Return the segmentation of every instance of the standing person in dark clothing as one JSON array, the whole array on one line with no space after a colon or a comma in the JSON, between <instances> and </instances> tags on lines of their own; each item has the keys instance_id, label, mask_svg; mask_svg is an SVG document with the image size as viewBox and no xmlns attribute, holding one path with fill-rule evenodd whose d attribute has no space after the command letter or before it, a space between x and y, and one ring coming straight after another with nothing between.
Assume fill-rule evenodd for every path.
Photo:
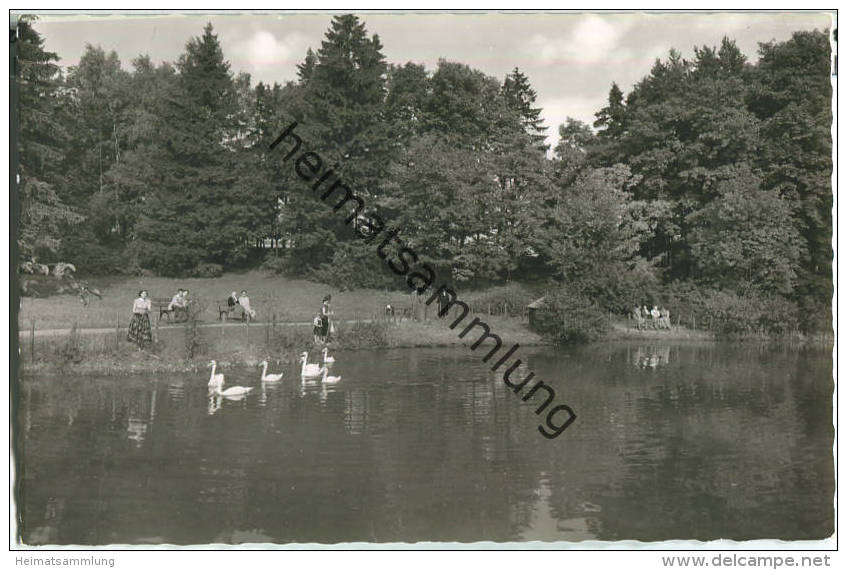
<instances>
[{"instance_id":1,"label":"standing person in dark clothing","mask_svg":"<svg viewBox=\"0 0 847 570\"><path fill-rule=\"evenodd\" d=\"M128 341L137 343L139 349L145 349L152 341L152 334L149 313L152 307L152 303L148 297L148 292L145 290L141 290L137 299L134 301L132 309L132 318L128 328L127 337Z\"/></svg>"},{"instance_id":2,"label":"standing person in dark clothing","mask_svg":"<svg viewBox=\"0 0 847 570\"><path fill-rule=\"evenodd\" d=\"M438 306L438 314L439 318L443 318L447 314L449 306L449 298L445 290L441 289L437 300Z\"/></svg>"},{"instance_id":3,"label":"standing person in dark clothing","mask_svg":"<svg viewBox=\"0 0 847 570\"><path fill-rule=\"evenodd\" d=\"M325 343L329 341L330 333L330 317L332 313L331 304L331 295L327 294L322 301L320 316L321 314L321 333L322 341Z\"/></svg>"}]
</instances>

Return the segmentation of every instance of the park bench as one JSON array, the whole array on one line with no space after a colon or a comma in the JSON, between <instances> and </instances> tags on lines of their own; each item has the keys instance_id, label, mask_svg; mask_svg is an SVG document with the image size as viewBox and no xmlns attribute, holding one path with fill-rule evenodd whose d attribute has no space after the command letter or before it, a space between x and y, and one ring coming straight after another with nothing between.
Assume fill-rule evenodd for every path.
<instances>
[{"instance_id":1,"label":"park bench","mask_svg":"<svg viewBox=\"0 0 847 570\"><path fill-rule=\"evenodd\" d=\"M236 317L240 312L240 320L243 322L252 320L250 314L243 310L243 308L239 305L229 306L227 302L218 303L219 319L220 321L227 321L234 313Z\"/></svg>"},{"instance_id":2,"label":"park bench","mask_svg":"<svg viewBox=\"0 0 847 570\"><path fill-rule=\"evenodd\" d=\"M153 310L158 310L158 321L165 315L170 321L172 315L174 321L177 322L188 320L189 314L188 309L184 307L176 307L170 308L171 298L152 298L151 302Z\"/></svg>"},{"instance_id":3,"label":"park bench","mask_svg":"<svg viewBox=\"0 0 847 570\"><path fill-rule=\"evenodd\" d=\"M404 319L413 319L413 308L410 306L399 306L395 304L386 304L384 312L386 320L392 320L396 322L401 321Z\"/></svg>"}]
</instances>

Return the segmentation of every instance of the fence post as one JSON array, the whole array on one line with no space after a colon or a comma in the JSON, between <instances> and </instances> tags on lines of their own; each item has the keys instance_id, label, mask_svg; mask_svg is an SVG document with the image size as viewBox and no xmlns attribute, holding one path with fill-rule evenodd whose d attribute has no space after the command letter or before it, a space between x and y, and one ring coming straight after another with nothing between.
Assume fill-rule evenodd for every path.
<instances>
[{"instance_id":1,"label":"fence post","mask_svg":"<svg viewBox=\"0 0 847 570\"><path fill-rule=\"evenodd\" d=\"M160 339L159 326L159 321L157 318L155 321L155 340L154 338L155 343L158 343Z\"/></svg>"},{"instance_id":2,"label":"fence post","mask_svg":"<svg viewBox=\"0 0 847 570\"><path fill-rule=\"evenodd\" d=\"M30 337L31 363L35 363L35 319L32 319L32 321L30 333Z\"/></svg>"},{"instance_id":3,"label":"fence post","mask_svg":"<svg viewBox=\"0 0 847 570\"><path fill-rule=\"evenodd\" d=\"M116 332L115 340L116 338L116 351L119 350L120 329L119 328L119 314L116 310L115 332Z\"/></svg>"},{"instance_id":4,"label":"fence post","mask_svg":"<svg viewBox=\"0 0 847 570\"><path fill-rule=\"evenodd\" d=\"M249 318L246 322L246 346L249 347L249 335L250 325L250 321Z\"/></svg>"},{"instance_id":5,"label":"fence post","mask_svg":"<svg viewBox=\"0 0 847 570\"><path fill-rule=\"evenodd\" d=\"M270 323L266 323L265 327L266 329L266 346L269 347L270 345Z\"/></svg>"},{"instance_id":6,"label":"fence post","mask_svg":"<svg viewBox=\"0 0 847 570\"><path fill-rule=\"evenodd\" d=\"M692 316L693 322L693 329L696 330L696 315L694 315Z\"/></svg>"}]
</instances>

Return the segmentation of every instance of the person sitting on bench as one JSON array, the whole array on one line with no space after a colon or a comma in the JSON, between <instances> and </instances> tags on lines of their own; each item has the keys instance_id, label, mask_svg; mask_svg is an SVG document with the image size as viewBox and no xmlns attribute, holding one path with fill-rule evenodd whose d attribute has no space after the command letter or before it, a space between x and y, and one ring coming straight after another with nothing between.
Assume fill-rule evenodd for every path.
<instances>
[{"instance_id":1,"label":"person sitting on bench","mask_svg":"<svg viewBox=\"0 0 847 570\"><path fill-rule=\"evenodd\" d=\"M248 296L246 290L242 290L240 295L237 300L242 309L251 319L255 318L256 314L255 310L252 310L250 306L250 301Z\"/></svg>"},{"instance_id":2,"label":"person sitting on bench","mask_svg":"<svg viewBox=\"0 0 847 570\"><path fill-rule=\"evenodd\" d=\"M176 307L184 307L183 289L179 288L177 292L173 297L168 306L168 311L174 311Z\"/></svg>"}]
</instances>

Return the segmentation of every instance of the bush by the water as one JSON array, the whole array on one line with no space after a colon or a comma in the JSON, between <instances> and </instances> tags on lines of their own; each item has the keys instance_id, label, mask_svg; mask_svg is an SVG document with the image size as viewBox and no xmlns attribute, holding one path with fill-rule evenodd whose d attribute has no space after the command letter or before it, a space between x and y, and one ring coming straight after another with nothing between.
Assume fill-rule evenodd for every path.
<instances>
[{"instance_id":1,"label":"bush by the water","mask_svg":"<svg viewBox=\"0 0 847 570\"><path fill-rule=\"evenodd\" d=\"M706 289L690 282L675 282L665 287L662 301L656 303L667 305L675 321L682 316L682 325L691 326L696 322L698 328L709 328L720 336L734 337L754 334L778 336L783 336L797 332L809 332L821 330L816 322L809 328L803 325L813 320L803 317L803 309L784 297L774 294L767 294L755 289L742 294L727 290Z\"/></svg>"},{"instance_id":2,"label":"bush by the water","mask_svg":"<svg viewBox=\"0 0 847 570\"><path fill-rule=\"evenodd\" d=\"M60 362L67 364L77 364L83 361L83 355L80 338L76 323L74 323L63 345L58 349L58 355Z\"/></svg>"},{"instance_id":3,"label":"bush by the water","mask_svg":"<svg viewBox=\"0 0 847 570\"><path fill-rule=\"evenodd\" d=\"M587 297L563 290L546 295L543 308L538 309L536 313L536 327L542 335L556 345L587 343L598 340L608 331L609 327L608 319L605 312L594 304Z\"/></svg>"},{"instance_id":4,"label":"bush by the water","mask_svg":"<svg viewBox=\"0 0 847 570\"><path fill-rule=\"evenodd\" d=\"M526 310L526 306L539 296L524 285L513 282L506 285L493 287L479 293L471 292L462 298L469 306L472 313L516 316L523 315Z\"/></svg>"},{"instance_id":5,"label":"bush by the water","mask_svg":"<svg viewBox=\"0 0 847 570\"><path fill-rule=\"evenodd\" d=\"M386 323L381 321L365 322L354 322L348 329L345 325L340 324L335 334L335 342L341 347L346 349L365 348L373 348L384 347L388 345L388 327Z\"/></svg>"}]
</instances>

